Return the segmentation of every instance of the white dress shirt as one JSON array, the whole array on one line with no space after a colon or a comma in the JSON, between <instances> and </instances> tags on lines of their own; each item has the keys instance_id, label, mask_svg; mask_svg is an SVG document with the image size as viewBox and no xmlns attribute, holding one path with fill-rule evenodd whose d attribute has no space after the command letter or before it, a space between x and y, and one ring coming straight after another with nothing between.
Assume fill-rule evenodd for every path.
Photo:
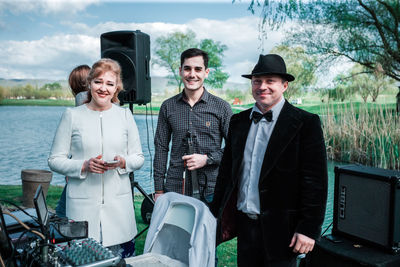
<instances>
[{"instance_id":1,"label":"white dress shirt","mask_svg":"<svg viewBox=\"0 0 400 267\"><path fill-rule=\"evenodd\" d=\"M244 151L243 160L240 168L239 185L239 191L237 203L237 208L244 213L251 214L260 214L260 207L259 190L258 186L259 182L260 174L265 154L269 141L271 135L282 108L285 102L283 96L280 101L271 109L273 117L271 122L268 122L264 117L256 124L252 122L248 135ZM250 115L251 120L253 112L261 112L255 104Z\"/></svg>"}]
</instances>

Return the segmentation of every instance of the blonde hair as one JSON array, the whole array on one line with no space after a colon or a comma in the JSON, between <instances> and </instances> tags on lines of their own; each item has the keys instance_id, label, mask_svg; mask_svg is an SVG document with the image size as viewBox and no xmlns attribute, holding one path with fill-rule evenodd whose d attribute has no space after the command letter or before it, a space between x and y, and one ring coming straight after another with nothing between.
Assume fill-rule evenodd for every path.
<instances>
[{"instance_id":1,"label":"blonde hair","mask_svg":"<svg viewBox=\"0 0 400 267\"><path fill-rule=\"evenodd\" d=\"M109 58L103 58L98 61L94 63L89 74L87 79L89 84L96 78L105 73L109 71L113 72L116 76L116 91L111 101L113 103L119 103L118 94L123 90L122 75L122 71L120 66L118 62ZM88 97L88 101L86 102L90 102L92 97L90 90L89 89Z\"/></svg>"}]
</instances>

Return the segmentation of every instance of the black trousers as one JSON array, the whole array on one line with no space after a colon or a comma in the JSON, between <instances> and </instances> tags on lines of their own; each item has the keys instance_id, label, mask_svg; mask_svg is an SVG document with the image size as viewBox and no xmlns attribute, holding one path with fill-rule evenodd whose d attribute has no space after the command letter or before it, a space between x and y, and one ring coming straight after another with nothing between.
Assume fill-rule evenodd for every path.
<instances>
[{"instance_id":1,"label":"black trousers","mask_svg":"<svg viewBox=\"0 0 400 267\"><path fill-rule=\"evenodd\" d=\"M238 267L250 267L248 266L257 267L296 267L296 259L295 255L292 259L281 261L269 261L266 256L267 254L266 248L264 248L263 243L261 227L259 218L255 220L250 218L245 214L240 211L237 220L238 220L237 255L237 259Z\"/></svg>"}]
</instances>

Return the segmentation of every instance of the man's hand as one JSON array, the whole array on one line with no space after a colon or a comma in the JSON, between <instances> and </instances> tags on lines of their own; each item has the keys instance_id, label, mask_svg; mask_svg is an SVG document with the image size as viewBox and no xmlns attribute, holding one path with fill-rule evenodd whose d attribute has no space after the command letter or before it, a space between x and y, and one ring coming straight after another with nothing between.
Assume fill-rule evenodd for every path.
<instances>
[{"instance_id":1,"label":"man's hand","mask_svg":"<svg viewBox=\"0 0 400 267\"><path fill-rule=\"evenodd\" d=\"M293 252L296 253L301 253L301 254L305 253L305 254L313 250L314 244L315 244L315 240L308 237L302 234L298 233L294 233L290 244L289 247L293 247Z\"/></svg>"},{"instance_id":2,"label":"man's hand","mask_svg":"<svg viewBox=\"0 0 400 267\"><path fill-rule=\"evenodd\" d=\"M164 194L164 191L156 191L154 195L153 199L155 202L158 198L159 197Z\"/></svg>"},{"instance_id":3,"label":"man's hand","mask_svg":"<svg viewBox=\"0 0 400 267\"><path fill-rule=\"evenodd\" d=\"M201 154L192 154L190 155L186 155L181 158L185 161L186 161L186 165L189 171L195 170L201 168L205 166L207 161L207 155Z\"/></svg>"}]
</instances>

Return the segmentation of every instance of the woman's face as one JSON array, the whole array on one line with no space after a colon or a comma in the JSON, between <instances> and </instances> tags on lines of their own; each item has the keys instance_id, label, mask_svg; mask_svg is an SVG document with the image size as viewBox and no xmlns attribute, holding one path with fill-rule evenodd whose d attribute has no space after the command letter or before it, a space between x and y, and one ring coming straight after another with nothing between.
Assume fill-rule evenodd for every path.
<instances>
[{"instance_id":1,"label":"woman's face","mask_svg":"<svg viewBox=\"0 0 400 267\"><path fill-rule=\"evenodd\" d=\"M107 71L92 80L90 84L92 99L90 103L97 110L105 110L111 107L112 103L111 101L117 89L117 78L114 72L110 71Z\"/></svg>"}]
</instances>

